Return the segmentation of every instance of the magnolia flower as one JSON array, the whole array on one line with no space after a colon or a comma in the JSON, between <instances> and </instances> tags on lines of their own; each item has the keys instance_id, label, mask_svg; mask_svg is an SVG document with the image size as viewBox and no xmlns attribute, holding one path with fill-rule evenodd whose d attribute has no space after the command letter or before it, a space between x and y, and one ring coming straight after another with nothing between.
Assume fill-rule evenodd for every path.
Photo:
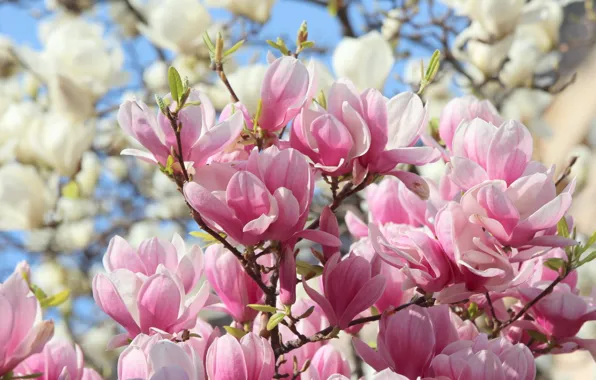
<instances>
[{"instance_id":1,"label":"magnolia flower","mask_svg":"<svg viewBox=\"0 0 596 380\"><path fill-rule=\"evenodd\" d=\"M92 143L95 131L91 125L78 125L73 123L60 115L54 113L44 116L44 122L31 125L23 139L19 145L19 153L28 157L27 162L34 162L44 164L50 166L61 175L71 177L78 171L83 153L88 150Z\"/></svg>"},{"instance_id":2,"label":"magnolia flower","mask_svg":"<svg viewBox=\"0 0 596 380\"><path fill-rule=\"evenodd\" d=\"M34 167L15 163L11 163L0 167L0 230L28 230L40 227L44 224L44 215L51 210L55 202L56 193L39 174Z\"/></svg>"},{"instance_id":3,"label":"magnolia flower","mask_svg":"<svg viewBox=\"0 0 596 380\"><path fill-rule=\"evenodd\" d=\"M41 309L38 299L30 292L28 283L24 280L23 275L29 275L29 266L25 263L21 263L15 272L11 274L5 282L0 284L0 302L3 311L0 317L0 336L3 346L0 355L0 376L7 374L30 355L39 353L52 336L54 331L54 324L51 320L42 321Z\"/></svg>"},{"instance_id":4,"label":"magnolia flower","mask_svg":"<svg viewBox=\"0 0 596 380\"><path fill-rule=\"evenodd\" d=\"M182 109L177 116L184 127L180 132L182 153L185 163L193 165L195 170L206 163L210 157L224 149L227 145L236 140L243 127L243 120L241 112L236 112L223 122L216 123L214 107L204 94L192 89L187 102L200 102L200 105L190 105ZM143 145L149 152L142 151L137 149L125 149L122 154L135 155L148 162L166 166L168 158L173 150L179 151L176 135L167 117L158 111L157 118L144 102L126 101L121 106L118 113L118 122L123 130ZM171 99L171 95L167 95L165 99ZM170 107L176 107L175 101Z\"/></svg>"},{"instance_id":5,"label":"magnolia flower","mask_svg":"<svg viewBox=\"0 0 596 380\"><path fill-rule=\"evenodd\" d=\"M262 0L257 2L249 0L208 0L207 3L208 6L225 8L237 15L246 17L263 25L270 17L271 11L277 0Z\"/></svg>"},{"instance_id":6,"label":"magnolia flower","mask_svg":"<svg viewBox=\"0 0 596 380\"><path fill-rule=\"evenodd\" d=\"M451 321L449 308L446 304L425 309L415 305L396 313L384 313L379 323L379 333L377 337L377 352L357 338L353 339L354 348L364 361L377 371L389 369L410 379L415 379L424 375L433 357L450 344L459 340L457 330Z\"/></svg>"},{"instance_id":7,"label":"magnolia flower","mask_svg":"<svg viewBox=\"0 0 596 380\"><path fill-rule=\"evenodd\" d=\"M205 270L207 279L223 303L227 312L233 316L234 320L241 323L251 321L257 316L258 312L248 307L249 304L260 304L263 297L263 292L256 282L247 274L239 260L235 257L233 253L224 248L221 244L210 245L205 252Z\"/></svg>"},{"instance_id":8,"label":"magnolia flower","mask_svg":"<svg viewBox=\"0 0 596 380\"><path fill-rule=\"evenodd\" d=\"M25 48L21 50L23 57L35 72L39 73L47 80L55 76L61 76L67 78L80 88L89 91L89 96L97 98L103 95L113 86L123 84L126 79L125 73L121 70L124 63L124 56L120 47L113 39L105 38L103 28L100 24L92 23L87 20L76 17L62 17L42 26L44 51L37 53Z\"/></svg>"},{"instance_id":9,"label":"magnolia flower","mask_svg":"<svg viewBox=\"0 0 596 380\"><path fill-rule=\"evenodd\" d=\"M486 42L490 38L486 36L486 32L479 23L473 22L469 27L465 29L459 34L454 42L456 49L455 55L459 58L468 61L478 69L483 74L488 77L496 73L506 58L514 40L513 35L508 35L499 40ZM463 45L467 40L466 50L463 56L457 52L457 47Z\"/></svg>"},{"instance_id":10,"label":"magnolia flower","mask_svg":"<svg viewBox=\"0 0 596 380\"><path fill-rule=\"evenodd\" d=\"M325 266L322 278L322 284L323 295L314 290L303 280L303 285L306 292L323 310L331 325L344 329L348 328L350 323L358 314L371 307L381 296L385 288L385 278L381 275L374 275L369 262L363 257L352 255L340 261L340 253L336 253L332 258L328 260Z\"/></svg>"},{"instance_id":11,"label":"magnolia flower","mask_svg":"<svg viewBox=\"0 0 596 380\"><path fill-rule=\"evenodd\" d=\"M43 122L43 112L40 104L29 101L23 101L21 102L7 102L8 106L4 111L0 113L0 163L11 160L16 156L19 160L27 161L27 154L20 151L19 146L27 131L32 125L36 125Z\"/></svg>"},{"instance_id":12,"label":"magnolia flower","mask_svg":"<svg viewBox=\"0 0 596 380\"><path fill-rule=\"evenodd\" d=\"M339 351L338 351L331 345L325 345L318 349L313 358L307 372L300 378L303 380L328 380L332 375L339 374L349 377L351 373L350 367L348 362Z\"/></svg>"},{"instance_id":13,"label":"magnolia flower","mask_svg":"<svg viewBox=\"0 0 596 380\"><path fill-rule=\"evenodd\" d=\"M206 368L209 379L228 380L269 380L275 375L275 358L273 350L270 344L265 338L261 337L254 333L250 332L238 340L230 335L225 335L216 339L208 350L206 362Z\"/></svg>"},{"instance_id":14,"label":"magnolia flower","mask_svg":"<svg viewBox=\"0 0 596 380\"><path fill-rule=\"evenodd\" d=\"M512 32L515 28L519 20L525 0L473 0L467 2L465 12L468 17L477 23L492 36L498 39Z\"/></svg>"},{"instance_id":15,"label":"magnolia flower","mask_svg":"<svg viewBox=\"0 0 596 380\"><path fill-rule=\"evenodd\" d=\"M139 248L138 253L120 237L113 238L103 260L107 274L97 274L93 280L93 297L102 310L125 328L127 332L113 338L111 346L118 347L141 333L153 334L157 331L172 334L178 333L195 325L197 313L208 303L210 287L206 283L196 292L196 288L203 271L203 257L199 246L194 246L188 251L179 235L175 236L171 243L154 238L143 242Z\"/></svg>"},{"instance_id":16,"label":"magnolia flower","mask_svg":"<svg viewBox=\"0 0 596 380\"><path fill-rule=\"evenodd\" d=\"M362 91L367 88L383 89L385 81L389 75L395 62L392 49L389 43L385 40L381 34L376 31L372 31L358 38L346 37L338 43L333 55L332 60L333 69L338 77L346 77L353 81L357 88Z\"/></svg>"},{"instance_id":17,"label":"magnolia flower","mask_svg":"<svg viewBox=\"0 0 596 380\"><path fill-rule=\"evenodd\" d=\"M208 343L206 338L199 338L193 337L181 343L176 343L166 339L160 339L159 335L149 336L142 334L136 337L120 356L118 362L118 379L125 380L155 380L174 379L205 380L204 352Z\"/></svg>"},{"instance_id":18,"label":"magnolia flower","mask_svg":"<svg viewBox=\"0 0 596 380\"><path fill-rule=\"evenodd\" d=\"M43 351L32 355L18 365L14 371L15 375L23 376L41 373L42 375L36 378L42 380L66 379L75 380L101 380L100 376L95 370L88 368L84 368L84 362L83 353L78 345L73 346L69 342L57 339L53 339L45 345Z\"/></svg>"},{"instance_id":19,"label":"magnolia flower","mask_svg":"<svg viewBox=\"0 0 596 380\"><path fill-rule=\"evenodd\" d=\"M199 0L167 0L163 1L152 1L147 7L147 24L138 23L138 28L145 36L157 45L164 48L172 50L180 54L196 54L199 47L203 45L203 34L208 28L211 22L211 18L208 11Z\"/></svg>"}]
</instances>

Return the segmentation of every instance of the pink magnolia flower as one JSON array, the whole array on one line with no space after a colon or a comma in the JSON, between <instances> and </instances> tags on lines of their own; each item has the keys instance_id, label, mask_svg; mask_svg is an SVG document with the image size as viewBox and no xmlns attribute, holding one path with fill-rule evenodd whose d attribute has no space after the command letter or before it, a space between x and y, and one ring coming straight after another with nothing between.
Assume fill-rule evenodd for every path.
<instances>
[{"instance_id":1,"label":"pink magnolia flower","mask_svg":"<svg viewBox=\"0 0 596 380\"><path fill-rule=\"evenodd\" d=\"M304 107L294 122L291 131L290 146L298 150L310 158L314 163L314 167L329 175L341 175L351 172L354 159L363 155L368 151L371 141L369 128L362 115L363 107L362 100L349 80L340 79L330 87L328 101L328 111L316 103L310 108Z\"/></svg>"},{"instance_id":2,"label":"pink magnolia flower","mask_svg":"<svg viewBox=\"0 0 596 380\"><path fill-rule=\"evenodd\" d=\"M386 369L373 375L370 379L373 380L409 380L408 378L402 375L398 374L394 372L389 369ZM333 375L326 380L350 380L349 376L338 374Z\"/></svg>"},{"instance_id":3,"label":"pink magnolia flower","mask_svg":"<svg viewBox=\"0 0 596 380\"><path fill-rule=\"evenodd\" d=\"M547 253L535 258L524 262L522 266L528 266L532 268L532 274L530 278L528 278L527 285L531 287L537 284L545 282L552 282L559 277L559 272L549 268L544 265L546 261L552 258L558 258L567 261L568 259L566 252L561 248L553 248L547 252ZM575 270L567 274L567 276L560 282L567 284L570 288L575 289L578 282L578 272Z\"/></svg>"},{"instance_id":4,"label":"pink magnolia flower","mask_svg":"<svg viewBox=\"0 0 596 380\"><path fill-rule=\"evenodd\" d=\"M530 309L529 313L534 319L533 324L539 332L543 333L548 337L557 339L573 337L577 334L585 322L589 321L596 320L596 304L593 298L580 296L578 290L570 288L567 284L562 283L557 285L551 293L541 299ZM551 283L546 281L529 288L523 288L519 289L519 295L522 301L526 303L536 298Z\"/></svg>"},{"instance_id":5,"label":"pink magnolia flower","mask_svg":"<svg viewBox=\"0 0 596 380\"><path fill-rule=\"evenodd\" d=\"M17 366L14 371L15 375L23 376L39 373L43 374L36 379L44 380L90 380L101 379L98 373L92 369L84 368L84 362L83 353L78 345L73 346L70 342L53 339L45 345L42 352L31 355Z\"/></svg>"},{"instance_id":6,"label":"pink magnolia flower","mask_svg":"<svg viewBox=\"0 0 596 380\"><path fill-rule=\"evenodd\" d=\"M392 177L386 177L378 184L372 184L367 187L366 192L366 198L369 209L370 217L370 222L382 225L390 222L398 224L407 224L418 227L426 223L426 202L407 189L404 183Z\"/></svg>"},{"instance_id":7,"label":"pink magnolia flower","mask_svg":"<svg viewBox=\"0 0 596 380\"><path fill-rule=\"evenodd\" d=\"M120 236L116 236L110 240L108 248L103 258L104 267L108 273L120 269L125 269L148 276L155 274L159 265L162 265L181 280L184 287L184 291L189 293L196 287L203 273L204 265L203 253L199 245L193 245L188 251L183 239L176 233L171 242L165 241L154 237L143 241L136 250Z\"/></svg>"},{"instance_id":8,"label":"pink magnolia flower","mask_svg":"<svg viewBox=\"0 0 596 380\"><path fill-rule=\"evenodd\" d=\"M377 338L377 351L372 350L367 344L356 338L353 339L355 349L365 362L378 371L389 369L412 380L424 375L434 356L450 344L458 340L458 334L450 319L450 312L447 304L426 309L415 305L395 313L384 313L379 323L379 332Z\"/></svg>"},{"instance_id":9,"label":"pink magnolia flower","mask_svg":"<svg viewBox=\"0 0 596 380\"><path fill-rule=\"evenodd\" d=\"M448 174L452 181L464 191L489 180L504 180L508 186L524 175L544 170L540 164L531 162L533 147L532 137L528 129L518 121L510 120L499 126L495 126L489 122L476 118L471 121L463 123L457 130L453 139L452 155L447 168Z\"/></svg>"},{"instance_id":10,"label":"pink magnolia flower","mask_svg":"<svg viewBox=\"0 0 596 380\"><path fill-rule=\"evenodd\" d=\"M432 360L431 370L435 377L450 380L487 380L504 379L535 380L536 370L533 355L525 345L519 344L514 345L503 338L494 339L489 341L485 334L481 334L473 341L459 340L450 344L438 355Z\"/></svg>"},{"instance_id":11,"label":"pink magnolia flower","mask_svg":"<svg viewBox=\"0 0 596 380\"><path fill-rule=\"evenodd\" d=\"M205 164L210 157L221 151L238 137L243 127L243 118L241 112L237 112L222 122L216 124L216 115L214 107L205 95L195 90L191 90L188 102L200 102L200 105L189 105L179 112L178 118L182 126L181 133L181 139L183 158L186 163L193 163L195 169ZM130 101L125 101L120 107L118 114L118 121L122 129L146 148L149 152L133 149L125 149L122 154L133 155L149 162L165 165L172 151L179 152L176 137L170 122L164 114L159 112L156 118L144 102ZM168 94L165 99L172 101L171 109L175 108L175 103Z\"/></svg>"},{"instance_id":12,"label":"pink magnolia flower","mask_svg":"<svg viewBox=\"0 0 596 380\"><path fill-rule=\"evenodd\" d=\"M570 245L569 239L562 237L553 236L556 232L556 225L565 214L571 205L575 184L573 180L558 196L551 175L540 173L536 173L518 179L509 186L502 180L486 181L472 188L462 196L461 203L463 212L469 215L472 222L482 227L498 240L502 245L519 248L525 246L549 246ZM528 259L527 255L522 255L518 260Z\"/></svg>"},{"instance_id":13,"label":"pink magnolia flower","mask_svg":"<svg viewBox=\"0 0 596 380\"><path fill-rule=\"evenodd\" d=\"M259 304L263 297L263 292L256 282L248 275L237 258L220 244L208 246L205 256L205 264L206 276L210 284L224 304L227 312L233 316L234 320L241 323L250 321L254 319L258 313L257 311L248 307L247 304Z\"/></svg>"},{"instance_id":14,"label":"pink magnolia flower","mask_svg":"<svg viewBox=\"0 0 596 380\"><path fill-rule=\"evenodd\" d=\"M121 354L118 361L118 380L165 380L169 379L192 380L206 380L203 353L195 348L193 341L197 339L193 337L184 342L176 343L167 339L163 339L157 335L149 336L140 333Z\"/></svg>"},{"instance_id":15,"label":"pink magnolia flower","mask_svg":"<svg viewBox=\"0 0 596 380\"><path fill-rule=\"evenodd\" d=\"M275 375L275 358L273 350L267 340L253 333L248 333L240 339L240 342L230 335L225 335L215 340L209 349L207 355L206 368L209 379L226 380L269 380Z\"/></svg>"},{"instance_id":16,"label":"pink magnolia flower","mask_svg":"<svg viewBox=\"0 0 596 380\"><path fill-rule=\"evenodd\" d=\"M104 261L107 274L98 274L93 281L93 296L98 306L107 314L126 329L126 333L116 336L110 344L113 348L125 344L127 340L141 333L152 334L157 330L172 334L180 332L195 325L198 312L210 301L210 286L204 283L199 290L195 292L196 284L202 272L202 258L195 258L203 255L196 247L189 251L188 260L184 259L185 249L182 241L171 245L152 239L145 241L139 249L140 261L134 259L135 252L119 238L114 238L107 253L108 259ZM181 277L168 268L186 268L179 271ZM182 256L179 264L178 255ZM188 263L180 266L183 261Z\"/></svg>"},{"instance_id":17,"label":"pink magnolia flower","mask_svg":"<svg viewBox=\"0 0 596 380\"><path fill-rule=\"evenodd\" d=\"M303 380L324 380L329 379L332 375L339 374L348 377L351 375L351 370L348 361L344 358L340 352L335 349L332 345L325 345L319 348L312 359L310 366L307 373L303 374L301 378Z\"/></svg>"},{"instance_id":18,"label":"pink magnolia flower","mask_svg":"<svg viewBox=\"0 0 596 380\"><path fill-rule=\"evenodd\" d=\"M385 278L380 275L372 275L370 263L362 257L351 255L341 261L340 253L336 253L325 265L322 278L322 288L324 296L320 294L303 281L303 285L306 292L323 310L331 325L337 326L341 329L346 329L351 321L361 312L371 307L381 296L385 288Z\"/></svg>"},{"instance_id":19,"label":"pink magnolia flower","mask_svg":"<svg viewBox=\"0 0 596 380\"><path fill-rule=\"evenodd\" d=\"M298 115L314 88L313 83L314 77L314 64L309 65L308 69L296 58L289 56L283 56L274 60L268 68L264 77L261 89L262 110L258 123L262 129L272 132L282 129L286 125L297 115Z\"/></svg>"},{"instance_id":20,"label":"pink magnolia flower","mask_svg":"<svg viewBox=\"0 0 596 380\"><path fill-rule=\"evenodd\" d=\"M184 187L184 195L193 208L208 222L226 233L237 242L246 245L252 245L264 240L287 240L303 230L308 214L314 189L314 178L310 168L303 155L294 149L281 150L273 146L260 152L255 148L243 168L220 164L201 168L195 177L195 182L186 183Z\"/></svg>"},{"instance_id":21,"label":"pink magnolia flower","mask_svg":"<svg viewBox=\"0 0 596 380\"><path fill-rule=\"evenodd\" d=\"M0 339L2 346L0 353L0 376L7 374L26 358L40 352L53 335L54 329L53 321L42 321L41 308L37 299L30 291L27 283L21 274L23 273L30 277L29 268L26 263L21 263L13 273L7 278L5 282L0 284L0 307L2 311L0 318Z\"/></svg>"},{"instance_id":22,"label":"pink magnolia flower","mask_svg":"<svg viewBox=\"0 0 596 380\"><path fill-rule=\"evenodd\" d=\"M435 227L436 236L444 250L456 266L455 281L462 285L446 289L447 292L461 291L461 296L467 291L479 292L494 291L501 291L524 282L531 273L531 268L524 267L521 272L518 265L513 265L509 258L518 254L515 248L506 251L491 237L486 233L480 225L474 224L469 221L469 214L465 212L460 204L455 202L450 202L437 213Z\"/></svg>"},{"instance_id":23,"label":"pink magnolia flower","mask_svg":"<svg viewBox=\"0 0 596 380\"><path fill-rule=\"evenodd\" d=\"M437 149L426 146L415 146L428 122L428 113L421 100L417 95L410 92L401 93L387 101L378 90L370 89L361 94L362 108L362 114L370 129L371 145L366 154L358 158L359 170L365 173L376 173L393 175L402 181L406 187L424 199L428 198L428 184L416 174L395 169L398 164L404 164L421 165L436 161L440 157L440 153ZM349 87L347 91L352 91Z\"/></svg>"},{"instance_id":24,"label":"pink magnolia flower","mask_svg":"<svg viewBox=\"0 0 596 380\"><path fill-rule=\"evenodd\" d=\"M494 125L500 125L503 121L495 107L487 100L479 100L472 96L465 96L452 99L446 104L440 116L439 131L441 138L448 149L452 150L452 142L457 129L463 122L469 122L478 118Z\"/></svg>"},{"instance_id":25,"label":"pink magnolia flower","mask_svg":"<svg viewBox=\"0 0 596 380\"><path fill-rule=\"evenodd\" d=\"M404 284L404 288L419 287L426 292L432 293L440 291L444 288L453 280L452 265L448 257L441 247L437 240L430 236L426 231L409 226L390 223L385 225L381 229L373 224L369 224L369 232L372 245L378 255L388 264L400 269L407 276L409 283Z\"/></svg>"}]
</instances>

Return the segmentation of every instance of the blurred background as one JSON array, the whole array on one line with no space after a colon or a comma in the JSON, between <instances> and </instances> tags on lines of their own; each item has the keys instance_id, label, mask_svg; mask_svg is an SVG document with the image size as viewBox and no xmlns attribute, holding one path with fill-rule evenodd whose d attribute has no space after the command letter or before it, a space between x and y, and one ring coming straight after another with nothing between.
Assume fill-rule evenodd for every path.
<instances>
[{"instance_id":1,"label":"blurred background","mask_svg":"<svg viewBox=\"0 0 596 380\"><path fill-rule=\"evenodd\" d=\"M154 94L167 94L167 68L172 65L195 86L208 94L218 111L229 101L228 92L211 70L209 55L202 38L205 31L213 38L221 32L228 47L243 39L244 45L224 66L239 99L254 113L271 46L265 41L282 39L291 50L302 21L308 21L309 39L317 43L300 55L301 59L315 61L319 88L325 93L335 78L347 76L360 88L377 87L388 97L405 90L419 90L421 70L436 49L442 54L439 73L422 94L432 110L431 133L444 105L455 96L470 95L491 100L505 117L523 120L535 136L535 158L564 170L572 157L577 157L571 171L579 183L572 211L579 233L589 233L596 229L596 147L596 13L593 1L533 0L233 0L0 0L0 282L24 259L31 263L34 282L50 295L69 289L70 301L46 313L59 321L56 333L80 344L89 363L111 379L117 353L105 351L106 343L117 329L93 303L90 286L93 275L103 270L101 259L111 237L121 235L134 244L156 235L169 241L176 232L195 245L202 242L188 233L197 230L177 189L156 167L119 154L123 149L134 145L118 127L116 115L121 101L135 97L154 107ZM596 379L596 366L587 352L539 359L542 379ZM596 277L596 264L582 266L582 290L589 292ZM420 168L420 173L434 179L442 173L443 162ZM364 215L357 198L344 207ZM596 328L588 325L581 334L596 338ZM321 204L327 204L323 190L318 195Z\"/></svg>"}]
</instances>

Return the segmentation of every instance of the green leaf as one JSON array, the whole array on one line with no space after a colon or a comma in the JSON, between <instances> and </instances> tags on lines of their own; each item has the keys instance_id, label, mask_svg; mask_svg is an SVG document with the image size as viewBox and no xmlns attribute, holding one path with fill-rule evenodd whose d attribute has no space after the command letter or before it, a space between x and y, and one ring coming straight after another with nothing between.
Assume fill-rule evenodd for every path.
<instances>
[{"instance_id":1,"label":"green leaf","mask_svg":"<svg viewBox=\"0 0 596 380\"><path fill-rule=\"evenodd\" d=\"M224 328L228 334L232 335L233 336L238 339L242 338L243 336L247 334L247 332L241 329L236 328L229 326L224 326Z\"/></svg>"},{"instance_id":2,"label":"green leaf","mask_svg":"<svg viewBox=\"0 0 596 380\"><path fill-rule=\"evenodd\" d=\"M196 237L202 240L206 246L207 246L218 243L218 240L214 237L207 233L203 231L191 231L189 234L194 237Z\"/></svg>"},{"instance_id":3,"label":"green leaf","mask_svg":"<svg viewBox=\"0 0 596 380\"><path fill-rule=\"evenodd\" d=\"M569 232L569 228L565 217L562 217L558 223L557 224L557 229L558 235L564 237L568 238L570 236Z\"/></svg>"},{"instance_id":4,"label":"green leaf","mask_svg":"<svg viewBox=\"0 0 596 380\"><path fill-rule=\"evenodd\" d=\"M528 335L530 335L530 337L539 342L547 343L548 342L548 338L543 334L537 331L533 330L527 330Z\"/></svg>"},{"instance_id":5,"label":"green leaf","mask_svg":"<svg viewBox=\"0 0 596 380\"><path fill-rule=\"evenodd\" d=\"M248 304L247 306L255 310L262 312L271 313L275 313L278 311L275 307L267 305L257 304Z\"/></svg>"},{"instance_id":6,"label":"green leaf","mask_svg":"<svg viewBox=\"0 0 596 380\"><path fill-rule=\"evenodd\" d=\"M229 49L228 50L224 52L224 57L227 57L235 52L242 47L245 41L246 40L241 40L238 42Z\"/></svg>"},{"instance_id":7,"label":"green leaf","mask_svg":"<svg viewBox=\"0 0 596 380\"><path fill-rule=\"evenodd\" d=\"M56 307L62 304L67 301L70 295L70 291L68 289L61 292L50 297L46 298L40 302L41 307L43 308Z\"/></svg>"},{"instance_id":8,"label":"green leaf","mask_svg":"<svg viewBox=\"0 0 596 380\"><path fill-rule=\"evenodd\" d=\"M471 320L476 318L478 316L479 310L478 306L475 302L471 302L468 308L468 313L469 317Z\"/></svg>"},{"instance_id":9,"label":"green leaf","mask_svg":"<svg viewBox=\"0 0 596 380\"><path fill-rule=\"evenodd\" d=\"M303 49L311 48L315 46L315 42L313 41L306 41L301 43L300 48Z\"/></svg>"},{"instance_id":10,"label":"green leaf","mask_svg":"<svg viewBox=\"0 0 596 380\"><path fill-rule=\"evenodd\" d=\"M180 75L176 69L171 65L168 70L168 80L172 99L176 100L179 104L184 92L184 86Z\"/></svg>"},{"instance_id":11,"label":"green leaf","mask_svg":"<svg viewBox=\"0 0 596 380\"><path fill-rule=\"evenodd\" d=\"M566 261L560 258L550 258L544 262L544 266L557 272L563 267L566 265Z\"/></svg>"},{"instance_id":12,"label":"green leaf","mask_svg":"<svg viewBox=\"0 0 596 380\"><path fill-rule=\"evenodd\" d=\"M594 232L592 236L589 238L585 244L586 247L590 247L595 244L596 244L596 232Z\"/></svg>"},{"instance_id":13,"label":"green leaf","mask_svg":"<svg viewBox=\"0 0 596 380\"><path fill-rule=\"evenodd\" d=\"M275 41L270 40L266 40L266 43L270 45L272 47L277 50L281 50L281 47L274 42Z\"/></svg>"},{"instance_id":14,"label":"green leaf","mask_svg":"<svg viewBox=\"0 0 596 380\"><path fill-rule=\"evenodd\" d=\"M270 331L274 329L285 317L285 313L279 312L270 317L266 327L268 331Z\"/></svg>"},{"instance_id":15,"label":"green leaf","mask_svg":"<svg viewBox=\"0 0 596 380\"><path fill-rule=\"evenodd\" d=\"M31 284L30 287L31 290L38 300L38 301L42 302L41 301L47 298L47 296L45 292L40 288L34 284Z\"/></svg>"},{"instance_id":16,"label":"green leaf","mask_svg":"<svg viewBox=\"0 0 596 380\"><path fill-rule=\"evenodd\" d=\"M73 180L69 182L61 189L62 196L63 196L70 199L76 199L80 197L80 188L77 182Z\"/></svg>"},{"instance_id":17,"label":"green leaf","mask_svg":"<svg viewBox=\"0 0 596 380\"><path fill-rule=\"evenodd\" d=\"M426 71L425 76L425 80L430 83L434 78L440 67L440 58L441 54L439 50L435 50L430 60L429 65Z\"/></svg>"},{"instance_id":18,"label":"green leaf","mask_svg":"<svg viewBox=\"0 0 596 380\"><path fill-rule=\"evenodd\" d=\"M16 376L11 375L8 377L3 377L2 379L25 379L34 379L43 376L43 373L34 373L32 374Z\"/></svg>"},{"instance_id":19,"label":"green leaf","mask_svg":"<svg viewBox=\"0 0 596 380\"><path fill-rule=\"evenodd\" d=\"M203 35L203 40L208 49L211 53L214 53L215 49L215 47L208 33L206 31Z\"/></svg>"},{"instance_id":20,"label":"green leaf","mask_svg":"<svg viewBox=\"0 0 596 380\"><path fill-rule=\"evenodd\" d=\"M312 276L317 277L323 274L323 267L314 265L312 265L304 261L299 260L298 259L296 263L297 273L304 277L308 276Z\"/></svg>"},{"instance_id":21,"label":"green leaf","mask_svg":"<svg viewBox=\"0 0 596 380\"><path fill-rule=\"evenodd\" d=\"M336 17L337 16L338 8L338 0L330 0L327 7L328 11L328 12L332 17Z\"/></svg>"},{"instance_id":22,"label":"green leaf","mask_svg":"<svg viewBox=\"0 0 596 380\"><path fill-rule=\"evenodd\" d=\"M580 260L578 264L578 267L583 265L592 261L596 258L596 251L592 251L594 252L589 253L586 257Z\"/></svg>"},{"instance_id":23,"label":"green leaf","mask_svg":"<svg viewBox=\"0 0 596 380\"><path fill-rule=\"evenodd\" d=\"M166 114L166 110L167 106L164 101L164 99L156 94L155 96L154 96L160 110L164 115Z\"/></svg>"}]
</instances>

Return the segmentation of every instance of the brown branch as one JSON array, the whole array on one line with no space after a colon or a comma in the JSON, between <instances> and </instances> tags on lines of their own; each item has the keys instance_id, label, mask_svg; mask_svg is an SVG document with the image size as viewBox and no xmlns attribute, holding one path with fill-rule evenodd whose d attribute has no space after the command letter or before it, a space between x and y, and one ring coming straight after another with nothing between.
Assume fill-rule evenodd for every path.
<instances>
[{"instance_id":1,"label":"brown branch","mask_svg":"<svg viewBox=\"0 0 596 380\"><path fill-rule=\"evenodd\" d=\"M301 347L306 344L330 339L329 335L337 328L334 326L330 326L305 339L299 338L291 341L285 342L279 350L275 352L277 356L284 354ZM420 297L415 300L405 304L401 305L389 312L391 314L396 313L409 307L414 305L425 306L430 305L429 300L424 297ZM380 320L383 314L379 314L354 320L348 325L351 327L360 324Z\"/></svg>"},{"instance_id":2,"label":"brown branch","mask_svg":"<svg viewBox=\"0 0 596 380\"><path fill-rule=\"evenodd\" d=\"M224 71L223 65L224 64L220 63L219 64L215 64L215 69L214 69L217 73L219 77L226 87L231 96L234 103L239 102L239 99L232 87Z\"/></svg>"}]
</instances>

